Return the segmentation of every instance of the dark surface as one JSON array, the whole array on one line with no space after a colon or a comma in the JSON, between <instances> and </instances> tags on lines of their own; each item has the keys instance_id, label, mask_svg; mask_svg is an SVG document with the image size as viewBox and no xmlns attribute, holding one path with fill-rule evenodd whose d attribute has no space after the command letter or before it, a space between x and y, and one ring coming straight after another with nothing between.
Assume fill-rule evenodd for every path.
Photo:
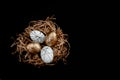
<instances>
[{"instance_id":1,"label":"dark surface","mask_svg":"<svg viewBox=\"0 0 120 80\"><path fill-rule=\"evenodd\" d=\"M28 5L24 4L25 7L24 7L19 4L20 5L15 4L15 6L10 6L4 9L1 13L1 19L2 23L0 23L4 26L0 26L2 28L0 34L1 32L0 47L0 79L5 80L19 80L17 79L24 80L22 79L33 80L48 79L53 80L51 79L61 80L70 78L74 78L76 80L77 78L81 78L85 76L91 72L87 71L91 69L90 64L91 63L88 59L88 56L91 54L88 54L89 50L86 50L86 49L91 46L88 44L91 38L86 35L86 34L90 35L89 34L90 27L87 26L92 24L87 20L90 20L91 14L87 14L93 11L87 7L83 5L78 7L76 6L75 8L68 4L66 6L64 3L64 9L62 4L58 2L53 2L55 3L48 3L45 5L41 5L37 3L36 6L33 2L34 5ZM15 37L16 34L21 33L24 29L24 28L28 26L29 21L33 20L46 19L47 16L52 16L50 15L55 15L56 19L56 23L60 26L64 33L68 34L69 36L69 40L71 47L70 54L67 59L68 63L65 65L62 63L61 62L52 67L46 67L40 68L38 69L30 65L22 64L24 63L19 63L16 58L12 55L11 54L11 50L10 46L12 43L11 36ZM4 11L5 9L5 13Z\"/></svg>"}]
</instances>

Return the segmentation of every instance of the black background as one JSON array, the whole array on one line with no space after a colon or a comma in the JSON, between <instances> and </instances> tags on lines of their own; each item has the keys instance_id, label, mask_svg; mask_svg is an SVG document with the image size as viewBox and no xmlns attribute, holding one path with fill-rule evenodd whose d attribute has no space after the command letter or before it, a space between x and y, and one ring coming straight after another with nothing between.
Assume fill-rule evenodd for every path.
<instances>
[{"instance_id":1,"label":"black background","mask_svg":"<svg viewBox=\"0 0 120 80\"><path fill-rule=\"evenodd\" d=\"M95 26L97 21L95 22L97 15L96 8L93 6L85 2L86 3L81 3L75 4L73 1L71 4L67 2L56 2L58 1L50 2L51 1L47 2L48 1L42 2L37 2L33 1L35 2L17 2L10 4L12 3L7 2L7 3L8 4L4 3L5 5L1 7L1 18L0 35L1 33L0 42L0 79L5 80L16 80L20 79L21 80L26 79L31 80L50 79L55 79L59 80L71 78L75 79L80 78L78 79L84 78L88 78L94 75L91 74L96 74L92 71L95 66L92 65L92 58L89 58L94 54L89 54L95 52L91 52L91 47L93 46L92 41L93 43L92 32L93 26ZM15 37L15 35L22 32L28 25L29 21L34 20L46 19L46 17L51 16L55 14L56 19L56 23L62 28L63 32L69 35L69 40L71 47L70 54L67 59L68 63L65 65L61 62L52 67L46 67L40 68L38 69L30 65L22 64L24 63L19 63L16 58L12 55L11 54L11 50L10 46L12 42L11 36ZM94 22L95 24L92 23Z\"/></svg>"}]
</instances>

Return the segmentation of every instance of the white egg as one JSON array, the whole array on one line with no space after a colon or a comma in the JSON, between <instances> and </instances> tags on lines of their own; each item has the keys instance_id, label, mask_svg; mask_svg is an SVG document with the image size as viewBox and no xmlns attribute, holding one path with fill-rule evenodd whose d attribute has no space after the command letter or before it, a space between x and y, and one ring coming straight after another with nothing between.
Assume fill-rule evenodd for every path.
<instances>
[{"instance_id":1,"label":"white egg","mask_svg":"<svg viewBox=\"0 0 120 80\"><path fill-rule=\"evenodd\" d=\"M44 63L51 63L53 60L54 55L53 54L53 49L52 48L48 46L44 46L41 50L41 54L39 55L41 55L41 59L42 59Z\"/></svg>"},{"instance_id":2,"label":"white egg","mask_svg":"<svg viewBox=\"0 0 120 80\"><path fill-rule=\"evenodd\" d=\"M37 30L34 30L30 32L30 38L35 42L43 43L45 40L45 36L42 32Z\"/></svg>"}]
</instances>

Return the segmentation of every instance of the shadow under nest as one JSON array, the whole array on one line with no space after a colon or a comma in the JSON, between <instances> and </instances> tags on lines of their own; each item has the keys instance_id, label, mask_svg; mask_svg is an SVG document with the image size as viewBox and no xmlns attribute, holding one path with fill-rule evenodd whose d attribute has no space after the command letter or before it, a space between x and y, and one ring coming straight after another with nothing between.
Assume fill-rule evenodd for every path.
<instances>
[{"instance_id":1,"label":"shadow under nest","mask_svg":"<svg viewBox=\"0 0 120 80\"><path fill-rule=\"evenodd\" d=\"M13 46L15 50L14 50L12 54L14 55L18 55L17 56L20 62L22 62L34 65L35 66L39 67L47 65L55 65L59 60L63 60L64 64L66 61L66 59L69 54L70 46L69 42L67 41L68 37L68 35L63 33L59 26L54 22L52 21L56 18L51 17L47 17L46 20L42 20L32 21L30 22L27 28L25 28L24 32L21 32L23 33L16 35L18 36L16 40L15 41L11 46L12 48ZM55 32L57 37L57 41L55 45L50 47L53 49L54 53L54 57L52 62L48 64L44 63L41 58L39 54L41 53L33 54L29 53L29 52L26 48L26 47L28 44L33 42L30 38L30 32L34 30L37 30L42 32L46 35L44 36L48 36L51 32ZM41 47L42 47L46 46L45 42L39 45L41 45Z\"/></svg>"}]
</instances>

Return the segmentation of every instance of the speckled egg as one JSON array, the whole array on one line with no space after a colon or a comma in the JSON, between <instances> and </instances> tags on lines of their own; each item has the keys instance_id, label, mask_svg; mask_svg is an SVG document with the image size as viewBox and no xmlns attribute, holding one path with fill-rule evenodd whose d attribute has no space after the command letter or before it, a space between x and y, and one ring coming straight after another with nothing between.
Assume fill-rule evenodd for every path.
<instances>
[{"instance_id":1,"label":"speckled egg","mask_svg":"<svg viewBox=\"0 0 120 80\"><path fill-rule=\"evenodd\" d=\"M42 32L37 30L34 30L30 32L30 38L34 41L32 42L36 42L43 43L45 40L45 36Z\"/></svg>"},{"instance_id":2,"label":"speckled egg","mask_svg":"<svg viewBox=\"0 0 120 80\"><path fill-rule=\"evenodd\" d=\"M52 48L48 46L44 46L41 50L41 55L40 53L41 59L42 59L44 63L51 63L53 60L54 54L53 53L53 49Z\"/></svg>"}]
</instances>

